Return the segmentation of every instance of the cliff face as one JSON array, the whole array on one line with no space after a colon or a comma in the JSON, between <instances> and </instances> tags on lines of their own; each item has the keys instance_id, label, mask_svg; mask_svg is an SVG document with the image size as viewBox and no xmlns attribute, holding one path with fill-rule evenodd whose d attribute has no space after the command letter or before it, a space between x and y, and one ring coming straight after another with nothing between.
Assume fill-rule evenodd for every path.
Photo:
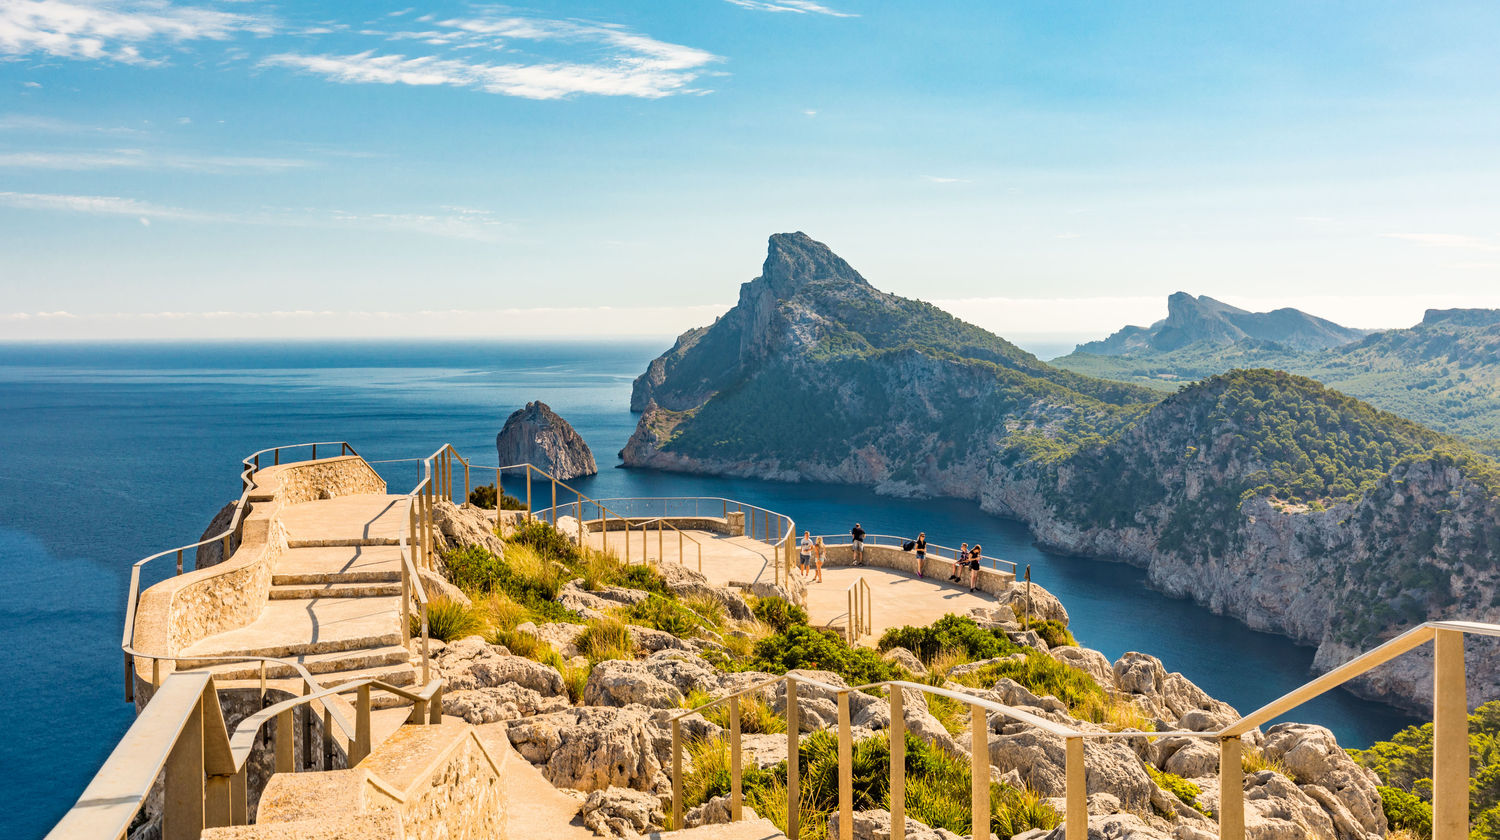
<instances>
[{"instance_id":1,"label":"cliff face","mask_svg":"<svg viewBox=\"0 0 1500 840\"><path fill-rule=\"evenodd\" d=\"M561 481L598 473L596 461L585 441L569 423L550 409L545 403L534 401L509 416L496 440L498 463L502 465L529 463L549 472Z\"/></svg>"},{"instance_id":2,"label":"cliff face","mask_svg":"<svg viewBox=\"0 0 1500 840\"><path fill-rule=\"evenodd\" d=\"M627 465L788 480L810 479L869 485L890 494L973 497L989 511L1022 518L1049 547L1142 564L1155 586L1267 630L1320 646L1318 662L1329 666L1429 617L1500 618L1500 483L1494 463L1441 435L1303 379L1274 371L1236 371L1195 384L1153 406L1148 393L1053 369L1006 342L920 303L880 293L840 261L778 254L791 249L827 249L799 234L771 245L775 262L815 276L788 276L768 258L764 275L742 288L740 304L711 327L687 334L636 383L648 409L622 455ZM1362 685L1367 694L1413 706L1426 703L1423 663L1405 658ZM1485 644L1472 642L1471 695L1500 690L1500 661Z\"/></svg>"}]
</instances>

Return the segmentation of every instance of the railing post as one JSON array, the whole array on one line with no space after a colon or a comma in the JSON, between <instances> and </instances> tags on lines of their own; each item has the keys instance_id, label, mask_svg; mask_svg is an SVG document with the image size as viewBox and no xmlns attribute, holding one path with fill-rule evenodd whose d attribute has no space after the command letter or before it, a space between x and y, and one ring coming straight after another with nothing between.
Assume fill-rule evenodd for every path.
<instances>
[{"instance_id":1,"label":"railing post","mask_svg":"<svg viewBox=\"0 0 1500 840\"><path fill-rule=\"evenodd\" d=\"M469 499L472 491L471 488L470 467L466 462L464 465L464 475L465 481L464 490L463 505L466 509L469 505ZM498 494L497 496L497 511L498 509Z\"/></svg>"},{"instance_id":2,"label":"railing post","mask_svg":"<svg viewBox=\"0 0 1500 840\"><path fill-rule=\"evenodd\" d=\"M413 711L408 715L407 722L420 725L425 723L428 717L428 700L418 700L413 703Z\"/></svg>"},{"instance_id":3,"label":"railing post","mask_svg":"<svg viewBox=\"0 0 1500 840\"><path fill-rule=\"evenodd\" d=\"M280 450L279 447L274 450L274 455L273 466L279 466L279 454Z\"/></svg>"},{"instance_id":4,"label":"railing post","mask_svg":"<svg viewBox=\"0 0 1500 840\"><path fill-rule=\"evenodd\" d=\"M1218 816L1220 828L1219 840L1245 840L1244 817L1245 798L1243 784L1242 753L1242 742L1238 736L1221 738L1219 775L1220 787L1220 812Z\"/></svg>"},{"instance_id":5,"label":"railing post","mask_svg":"<svg viewBox=\"0 0 1500 840\"><path fill-rule=\"evenodd\" d=\"M355 741L349 751L348 762L351 767L356 765L370 754L371 748L371 686L367 683L357 687L355 734Z\"/></svg>"},{"instance_id":6,"label":"railing post","mask_svg":"<svg viewBox=\"0 0 1500 840\"><path fill-rule=\"evenodd\" d=\"M162 840L198 840L205 827L205 774L204 761L203 708L201 698L194 706L167 758L164 770L165 774L161 832Z\"/></svg>"},{"instance_id":7,"label":"railing post","mask_svg":"<svg viewBox=\"0 0 1500 840\"><path fill-rule=\"evenodd\" d=\"M317 444L313 443L311 446L311 460L317 460Z\"/></svg>"},{"instance_id":8,"label":"railing post","mask_svg":"<svg viewBox=\"0 0 1500 840\"><path fill-rule=\"evenodd\" d=\"M422 653L422 681L425 686L430 680L430 644L429 621L429 606L426 602L421 607L421 627Z\"/></svg>"},{"instance_id":9,"label":"railing post","mask_svg":"<svg viewBox=\"0 0 1500 840\"><path fill-rule=\"evenodd\" d=\"M1469 833L1469 750L1464 641L1463 633L1457 630L1437 629L1434 636L1433 827L1433 840L1463 840Z\"/></svg>"},{"instance_id":10,"label":"railing post","mask_svg":"<svg viewBox=\"0 0 1500 840\"><path fill-rule=\"evenodd\" d=\"M787 836L792 840L798 840L800 836L799 826L800 816L800 759L799 740L800 718L797 701L796 678L787 675L786 680L786 703L788 758L787 781Z\"/></svg>"},{"instance_id":11,"label":"railing post","mask_svg":"<svg viewBox=\"0 0 1500 840\"><path fill-rule=\"evenodd\" d=\"M844 690L837 693L838 727L839 840L852 840L853 830L852 735L848 691Z\"/></svg>"},{"instance_id":12,"label":"railing post","mask_svg":"<svg viewBox=\"0 0 1500 840\"><path fill-rule=\"evenodd\" d=\"M125 701L130 703L134 703L134 681L133 656L128 653L124 653Z\"/></svg>"},{"instance_id":13,"label":"railing post","mask_svg":"<svg viewBox=\"0 0 1500 840\"><path fill-rule=\"evenodd\" d=\"M180 576L183 572L183 549L178 549L176 553L176 574Z\"/></svg>"},{"instance_id":14,"label":"railing post","mask_svg":"<svg viewBox=\"0 0 1500 840\"><path fill-rule=\"evenodd\" d=\"M1065 822L1065 840L1087 840L1088 825L1084 742L1082 736L1071 736L1066 738L1065 766L1065 789L1066 799Z\"/></svg>"},{"instance_id":15,"label":"railing post","mask_svg":"<svg viewBox=\"0 0 1500 840\"><path fill-rule=\"evenodd\" d=\"M441 724L443 716L443 687L440 683L433 691L431 695L431 700L429 704L428 719L428 724Z\"/></svg>"},{"instance_id":16,"label":"railing post","mask_svg":"<svg viewBox=\"0 0 1500 840\"><path fill-rule=\"evenodd\" d=\"M889 694L890 722L889 730L891 840L905 840L905 776L904 771L905 749L904 694L900 686L888 686Z\"/></svg>"},{"instance_id":17,"label":"railing post","mask_svg":"<svg viewBox=\"0 0 1500 840\"><path fill-rule=\"evenodd\" d=\"M582 498L580 495L575 504L575 509L577 525L579 546L581 551L585 546L583 520L582 517Z\"/></svg>"},{"instance_id":18,"label":"railing post","mask_svg":"<svg viewBox=\"0 0 1500 840\"><path fill-rule=\"evenodd\" d=\"M528 522L534 521L533 508L532 478L531 475L532 467L528 463L525 468L526 482L526 495L527 517Z\"/></svg>"},{"instance_id":19,"label":"railing post","mask_svg":"<svg viewBox=\"0 0 1500 840\"><path fill-rule=\"evenodd\" d=\"M677 830L683 829L682 794L682 763L681 720L674 717L671 723L672 763L672 829Z\"/></svg>"},{"instance_id":20,"label":"railing post","mask_svg":"<svg viewBox=\"0 0 1500 840\"><path fill-rule=\"evenodd\" d=\"M334 741L332 711L324 701L322 721L323 729L322 735L323 757L323 771L330 771L334 769L333 763L335 743Z\"/></svg>"},{"instance_id":21,"label":"railing post","mask_svg":"<svg viewBox=\"0 0 1500 840\"><path fill-rule=\"evenodd\" d=\"M302 705L303 714L302 733L302 769L312 770L314 766L313 761L313 740L314 720L313 709L310 702ZM312 692L310 684L304 678L302 694L306 696Z\"/></svg>"},{"instance_id":22,"label":"railing post","mask_svg":"<svg viewBox=\"0 0 1500 840\"><path fill-rule=\"evenodd\" d=\"M990 759L986 710L981 706L975 703L971 708L971 792L972 836L977 839L989 837L990 797Z\"/></svg>"},{"instance_id":23,"label":"railing post","mask_svg":"<svg viewBox=\"0 0 1500 840\"><path fill-rule=\"evenodd\" d=\"M294 717L295 709L289 708L277 714L275 741L275 772L295 772Z\"/></svg>"},{"instance_id":24,"label":"railing post","mask_svg":"<svg viewBox=\"0 0 1500 840\"><path fill-rule=\"evenodd\" d=\"M551 506L550 511L551 523L556 527L557 517L557 483L555 477L551 481Z\"/></svg>"},{"instance_id":25,"label":"railing post","mask_svg":"<svg viewBox=\"0 0 1500 840\"><path fill-rule=\"evenodd\" d=\"M630 523L629 519L621 517L624 528L624 533L625 563L628 567L630 563L630 536L629 538Z\"/></svg>"},{"instance_id":26,"label":"railing post","mask_svg":"<svg viewBox=\"0 0 1500 840\"><path fill-rule=\"evenodd\" d=\"M229 561L228 560L231 554L231 533L227 533L222 537L221 562Z\"/></svg>"},{"instance_id":27,"label":"railing post","mask_svg":"<svg viewBox=\"0 0 1500 840\"><path fill-rule=\"evenodd\" d=\"M742 817L742 800L741 729L739 695L732 695L729 701L731 791L730 796L731 821L739 821Z\"/></svg>"},{"instance_id":28,"label":"railing post","mask_svg":"<svg viewBox=\"0 0 1500 840\"><path fill-rule=\"evenodd\" d=\"M248 825L248 771L249 765L248 761L230 778L231 825Z\"/></svg>"},{"instance_id":29,"label":"railing post","mask_svg":"<svg viewBox=\"0 0 1500 840\"><path fill-rule=\"evenodd\" d=\"M204 781L204 828L226 827L232 825L231 776L225 775L208 775Z\"/></svg>"}]
</instances>

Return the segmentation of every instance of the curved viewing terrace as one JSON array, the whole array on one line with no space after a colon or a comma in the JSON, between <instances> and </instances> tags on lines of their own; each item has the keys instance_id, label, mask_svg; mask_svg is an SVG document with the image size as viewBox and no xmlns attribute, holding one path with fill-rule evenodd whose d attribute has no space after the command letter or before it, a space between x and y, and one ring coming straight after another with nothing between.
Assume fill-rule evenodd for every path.
<instances>
[{"instance_id":1,"label":"curved viewing terrace","mask_svg":"<svg viewBox=\"0 0 1500 840\"><path fill-rule=\"evenodd\" d=\"M503 724L474 726L443 718L444 683L430 671L429 612L440 535L435 510L446 505L466 507L475 472L524 473L526 499L549 504L513 515L541 518L584 544L608 550L621 562L689 565L715 583L772 588L806 604L815 623L842 628L851 642L868 642L891 625L920 624L1004 597L1030 611L1030 581L1017 583L1014 566L990 557L975 575L974 590L947 582L954 560L932 545L923 577L899 537L871 535L859 566L848 543L830 536L822 583L810 582L796 566L797 526L788 516L721 497L593 499L529 464L478 466L447 445L418 460L422 475L410 491L391 493L381 475L346 442L265 449L243 459L241 496L206 539L144 558L132 570L122 645L127 693L140 715L76 804L49 836L59 838L124 837L144 809L167 840L205 836L209 829L259 822L287 824L264 834L213 834L217 838L300 836L296 821L318 813L344 827L328 837L453 836L477 831L494 837L575 836L578 802L555 791L503 736ZM1452 621L1425 623L1215 731L1147 732L1076 727L949 688L898 680L845 688L790 674L731 692L671 717L671 825L683 825L683 719L710 706L728 706L731 813L741 818L740 698L776 683L786 693L788 754L798 750L799 692L837 703L840 840L852 831L851 692L889 696L892 733L902 734L902 697L916 691L966 705L972 716L972 778L990 778L986 735L993 720L1009 720L1063 740L1066 748L1065 837L1087 837L1086 745L1102 740L1174 737L1211 740L1219 747L1221 790L1242 789L1241 737L1296 707L1421 645L1434 646L1434 837L1446 840L1467 836L1467 717L1463 636L1500 636L1500 626ZM902 739L891 748L892 838L904 837ZM1245 798L1228 795L1215 817L1223 840L1245 838ZM693 837L778 837L762 820ZM141 593L141 572L154 561L168 562L171 575ZM975 783L971 800L976 820L989 813L989 786ZM307 774L360 770L334 785ZM789 768L786 785L797 802L798 772ZM798 837L797 815L788 813L787 834ZM190 550L199 568L184 568Z\"/></svg>"}]
</instances>

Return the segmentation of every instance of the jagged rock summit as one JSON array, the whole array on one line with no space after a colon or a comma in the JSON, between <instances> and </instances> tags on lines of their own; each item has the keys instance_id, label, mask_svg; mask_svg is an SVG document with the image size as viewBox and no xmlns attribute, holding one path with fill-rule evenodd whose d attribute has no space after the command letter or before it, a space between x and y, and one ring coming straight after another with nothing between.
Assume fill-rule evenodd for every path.
<instances>
[{"instance_id":1,"label":"jagged rock summit","mask_svg":"<svg viewBox=\"0 0 1500 840\"><path fill-rule=\"evenodd\" d=\"M510 415L496 439L497 451L500 465L530 463L551 473L561 481L598 473L596 461L586 442L570 424L543 402L533 401Z\"/></svg>"},{"instance_id":2,"label":"jagged rock summit","mask_svg":"<svg viewBox=\"0 0 1500 840\"><path fill-rule=\"evenodd\" d=\"M1369 331L1346 327L1292 308L1257 313L1238 308L1209 297L1177 292L1168 298L1168 317L1148 327L1127 326L1103 340L1079 345L1076 352L1109 355L1156 351L1166 352L1193 345L1221 346L1251 342L1274 344L1290 350L1314 350L1344 345L1364 337Z\"/></svg>"}]
</instances>

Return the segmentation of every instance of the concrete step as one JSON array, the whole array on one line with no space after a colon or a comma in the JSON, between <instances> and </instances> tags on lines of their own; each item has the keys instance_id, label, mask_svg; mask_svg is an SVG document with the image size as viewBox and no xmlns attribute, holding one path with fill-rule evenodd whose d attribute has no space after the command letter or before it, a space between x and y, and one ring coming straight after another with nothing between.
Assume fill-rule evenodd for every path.
<instances>
[{"instance_id":1,"label":"concrete step","mask_svg":"<svg viewBox=\"0 0 1500 840\"><path fill-rule=\"evenodd\" d=\"M391 546L294 547L276 559L272 579L273 585L376 582L399 582L401 578L402 556L400 548Z\"/></svg>"},{"instance_id":2,"label":"concrete step","mask_svg":"<svg viewBox=\"0 0 1500 840\"><path fill-rule=\"evenodd\" d=\"M248 655L286 657L402 645L399 596L269 600L257 620L243 627L210 636L184 649L182 655L221 658Z\"/></svg>"},{"instance_id":3,"label":"concrete step","mask_svg":"<svg viewBox=\"0 0 1500 840\"><path fill-rule=\"evenodd\" d=\"M334 538L316 539L306 538L288 539L287 543L290 548L324 547L355 547L378 546L399 546L402 542L397 538L375 538Z\"/></svg>"},{"instance_id":4,"label":"concrete step","mask_svg":"<svg viewBox=\"0 0 1500 840\"><path fill-rule=\"evenodd\" d=\"M398 645L288 657L297 661L315 676L344 671L357 671L406 664L411 657L406 648ZM224 660L212 660L196 663L182 670L210 670L219 681L260 679L260 662ZM296 679L299 675L291 665L266 663L266 675L268 679Z\"/></svg>"},{"instance_id":5,"label":"concrete step","mask_svg":"<svg viewBox=\"0 0 1500 840\"><path fill-rule=\"evenodd\" d=\"M276 600L330 598L349 598L391 596L400 596L401 588L400 582L328 582L312 584L273 584L269 592L269 599Z\"/></svg>"},{"instance_id":6,"label":"concrete step","mask_svg":"<svg viewBox=\"0 0 1500 840\"><path fill-rule=\"evenodd\" d=\"M408 500L403 496L381 495L355 495L289 505L279 515L291 546L307 546L395 545L409 529Z\"/></svg>"}]
</instances>

